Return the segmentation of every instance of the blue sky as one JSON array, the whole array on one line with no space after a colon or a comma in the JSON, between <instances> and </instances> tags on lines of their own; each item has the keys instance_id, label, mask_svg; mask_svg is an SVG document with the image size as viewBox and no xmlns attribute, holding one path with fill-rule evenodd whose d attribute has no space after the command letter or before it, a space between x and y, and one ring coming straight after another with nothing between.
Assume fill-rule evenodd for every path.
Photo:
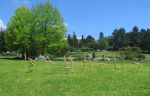
<instances>
[{"instance_id":1,"label":"blue sky","mask_svg":"<svg viewBox=\"0 0 150 96\"><path fill-rule=\"evenodd\" d=\"M65 24L67 25L68 33L73 34L71 33L75 32L79 38L82 34L86 36L90 34L91 35L96 38L98 38L99 32L104 32L105 36L111 35L111 34L115 28L118 28L123 27L128 31L132 30L133 26L137 26L140 28L150 28L150 0L50 0L50 1L54 7L55 5L60 11L62 16L63 16ZM33 5L39 2L43 2L48 0L1 0L0 5L0 26L6 27L7 23L17 7L22 3L23 3L30 8Z\"/></svg>"}]
</instances>

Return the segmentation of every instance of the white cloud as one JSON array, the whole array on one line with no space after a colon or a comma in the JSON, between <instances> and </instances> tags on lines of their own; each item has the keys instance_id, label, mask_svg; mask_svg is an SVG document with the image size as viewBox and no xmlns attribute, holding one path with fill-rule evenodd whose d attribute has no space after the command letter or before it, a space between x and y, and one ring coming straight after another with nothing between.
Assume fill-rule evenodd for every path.
<instances>
[{"instance_id":1,"label":"white cloud","mask_svg":"<svg viewBox=\"0 0 150 96\"><path fill-rule=\"evenodd\" d=\"M83 38L81 37L77 37L78 40L81 40Z\"/></svg>"},{"instance_id":2,"label":"white cloud","mask_svg":"<svg viewBox=\"0 0 150 96\"><path fill-rule=\"evenodd\" d=\"M64 22L64 24L67 28L68 24L68 23Z\"/></svg>"},{"instance_id":3,"label":"white cloud","mask_svg":"<svg viewBox=\"0 0 150 96\"><path fill-rule=\"evenodd\" d=\"M1 28L6 29L7 26L3 23L2 19L0 19L0 27L3 27Z\"/></svg>"}]
</instances>

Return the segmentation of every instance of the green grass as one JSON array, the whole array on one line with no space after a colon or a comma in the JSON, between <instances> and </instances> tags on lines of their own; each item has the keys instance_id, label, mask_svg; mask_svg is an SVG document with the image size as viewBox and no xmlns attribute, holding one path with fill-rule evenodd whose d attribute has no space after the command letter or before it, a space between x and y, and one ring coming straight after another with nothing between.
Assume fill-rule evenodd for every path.
<instances>
[{"instance_id":1,"label":"green grass","mask_svg":"<svg viewBox=\"0 0 150 96\"><path fill-rule=\"evenodd\" d=\"M114 57L120 54L119 53L119 52L106 51L101 51L103 52L96 52L96 56L100 56L105 55L107 57Z\"/></svg>"},{"instance_id":2,"label":"green grass","mask_svg":"<svg viewBox=\"0 0 150 96\"><path fill-rule=\"evenodd\" d=\"M124 62L124 66L124 70L115 70L112 62L109 62L108 68L98 68L98 63L93 61L92 65L92 69L88 68L84 71L83 70L82 62L77 62L79 61L74 62L74 67L72 71L67 74L67 73L64 68L64 62L60 61L55 61L55 68L50 67L45 67L45 66L42 61L40 61L36 62L36 66L33 67L33 71L28 73L25 69L25 64L27 64L27 62L19 60L14 60L0 59L0 96L149 96L150 94L150 64L148 64L148 62L143 64L143 68L139 70L135 69L135 65L132 65L130 61L128 61ZM119 64L123 63L123 62L118 62L118 65Z\"/></svg>"},{"instance_id":3,"label":"green grass","mask_svg":"<svg viewBox=\"0 0 150 96\"><path fill-rule=\"evenodd\" d=\"M145 58L150 60L150 54L144 54L144 55L147 57Z\"/></svg>"},{"instance_id":4,"label":"green grass","mask_svg":"<svg viewBox=\"0 0 150 96\"><path fill-rule=\"evenodd\" d=\"M120 52L118 51L101 51L99 52L95 51L95 56L98 57L102 57L100 56L105 55L105 57L114 58L116 56L120 56ZM69 52L67 55L69 56L70 55L74 57L79 58L79 56L82 60L84 56L84 54L89 54L87 53L93 54L94 51L89 51L91 52ZM145 55L145 59L148 60L150 60L150 54L143 54Z\"/></svg>"},{"instance_id":5,"label":"green grass","mask_svg":"<svg viewBox=\"0 0 150 96\"><path fill-rule=\"evenodd\" d=\"M100 57L104 55L107 57L112 57L112 58L120 54L119 53L119 52L105 51L96 52L98 51L93 52L95 51L91 51L89 52L71 52L67 53L68 57L70 55L77 58L83 59L85 53L86 54L91 54L95 53L96 58L97 57Z\"/></svg>"}]
</instances>

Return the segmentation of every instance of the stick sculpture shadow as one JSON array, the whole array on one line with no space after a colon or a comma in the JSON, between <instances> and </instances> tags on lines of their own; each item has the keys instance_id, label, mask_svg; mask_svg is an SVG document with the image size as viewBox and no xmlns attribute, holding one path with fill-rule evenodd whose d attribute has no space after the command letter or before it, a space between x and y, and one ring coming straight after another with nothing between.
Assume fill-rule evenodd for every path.
<instances>
[{"instance_id":1,"label":"stick sculpture shadow","mask_svg":"<svg viewBox=\"0 0 150 96\"><path fill-rule=\"evenodd\" d=\"M107 57L106 59L104 55L102 55L102 58L98 61L100 61L99 65L100 66L98 67L103 69L108 67L108 62Z\"/></svg>"},{"instance_id":2,"label":"stick sculpture shadow","mask_svg":"<svg viewBox=\"0 0 150 96\"><path fill-rule=\"evenodd\" d=\"M72 71L73 71L73 63L74 57L71 56L67 57L64 56L65 68L65 69L67 72L67 74Z\"/></svg>"},{"instance_id":3,"label":"stick sculpture shadow","mask_svg":"<svg viewBox=\"0 0 150 96\"><path fill-rule=\"evenodd\" d=\"M114 56L114 69L117 70L122 69L123 71L124 66L123 62L120 64L117 63L117 57L118 59L117 55L115 58Z\"/></svg>"},{"instance_id":4,"label":"stick sculpture shadow","mask_svg":"<svg viewBox=\"0 0 150 96\"><path fill-rule=\"evenodd\" d=\"M142 64L138 62L140 60L137 58L133 58L132 61L133 65L134 64L136 69L138 70L142 68L144 66Z\"/></svg>"},{"instance_id":5,"label":"stick sculpture shadow","mask_svg":"<svg viewBox=\"0 0 150 96\"><path fill-rule=\"evenodd\" d=\"M86 68L88 68L89 65L90 69L92 68L92 62L93 58L91 54L84 54L83 67L84 72Z\"/></svg>"},{"instance_id":6,"label":"stick sculpture shadow","mask_svg":"<svg viewBox=\"0 0 150 96\"><path fill-rule=\"evenodd\" d=\"M34 70L32 69L34 65L35 67L35 60L34 60L30 58L28 58L28 61L27 66L24 66L28 68L28 72L32 72Z\"/></svg>"}]
</instances>

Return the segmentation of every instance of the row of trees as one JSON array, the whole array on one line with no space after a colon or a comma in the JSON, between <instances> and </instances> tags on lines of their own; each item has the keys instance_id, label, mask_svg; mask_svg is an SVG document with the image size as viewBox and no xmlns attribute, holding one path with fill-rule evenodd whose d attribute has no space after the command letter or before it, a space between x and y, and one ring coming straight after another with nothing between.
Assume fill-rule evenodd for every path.
<instances>
[{"instance_id":1,"label":"row of trees","mask_svg":"<svg viewBox=\"0 0 150 96\"><path fill-rule=\"evenodd\" d=\"M72 48L77 49L85 49L98 50L96 49L102 50L107 49L112 50L116 50L123 49L129 46L134 47L138 47L142 49L142 50L146 52L150 52L150 29L142 29L139 31L138 27L134 26L136 27L133 27L132 31L128 32L123 28L115 29L111 36L106 37L103 32L100 32L99 35L99 39L97 40L90 35L89 35L86 37L83 36L83 34L81 39L78 39L75 33L75 31L71 37L70 33L68 36L68 40L67 38L69 44L71 48L72 50Z\"/></svg>"},{"instance_id":2,"label":"row of trees","mask_svg":"<svg viewBox=\"0 0 150 96\"><path fill-rule=\"evenodd\" d=\"M109 42L110 46L114 49L118 49L127 47L128 46L134 47L138 47L142 49L142 50L146 52L150 52L150 29L143 29L139 30L138 27L134 26L136 27L133 27L132 31L128 32L125 32L127 31L123 28L117 29L116 28L112 34L112 36L108 37Z\"/></svg>"},{"instance_id":3,"label":"row of trees","mask_svg":"<svg viewBox=\"0 0 150 96\"><path fill-rule=\"evenodd\" d=\"M107 49L108 47L108 41L106 37L105 38L103 32L100 32L100 36L98 40L96 42L95 38L90 35L89 35L86 37L85 38L82 34L82 36L79 40L79 37L78 39L75 33L74 31L72 37L69 33L68 35L68 39L67 37L68 43L70 45L70 49L76 49L74 50L78 49L76 50L81 49L84 51L85 50L90 50L103 49Z\"/></svg>"},{"instance_id":4,"label":"row of trees","mask_svg":"<svg viewBox=\"0 0 150 96\"><path fill-rule=\"evenodd\" d=\"M43 54L52 53L50 54L56 53L53 51L56 51L66 45L65 44L64 37L66 32L66 28L64 24L63 19L60 14L60 13L57 8L54 7L48 2L45 3L40 3L34 6L30 9L28 8L24 5L22 5L16 9L15 13L11 18L8 23L7 28L5 33L4 31L4 39L6 44L5 48L10 51L16 51L22 54L22 56L25 54L27 54L27 56L36 56L39 54ZM2 52L2 47L1 50Z\"/></svg>"}]
</instances>

